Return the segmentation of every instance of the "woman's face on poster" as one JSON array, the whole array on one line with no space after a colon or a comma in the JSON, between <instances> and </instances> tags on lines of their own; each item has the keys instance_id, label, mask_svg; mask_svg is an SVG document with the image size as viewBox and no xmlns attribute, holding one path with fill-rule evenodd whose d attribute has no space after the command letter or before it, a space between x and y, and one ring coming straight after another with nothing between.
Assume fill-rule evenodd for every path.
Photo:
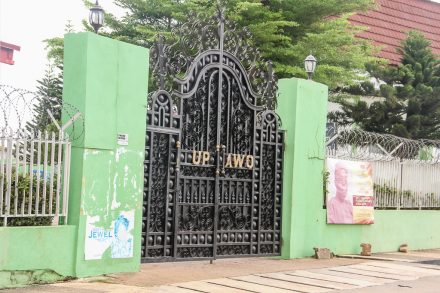
<instances>
[{"instance_id":1,"label":"woman's face on poster","mask_svg":"<svg viewBox=\"0 0 440 293\"><path fill-rule=\"evenodd\" d=\"M347 192L347 170L342 165L338 164L335 167L335 176L336 196L340 199L345 199Z\"/></svg>"}]
</instances>

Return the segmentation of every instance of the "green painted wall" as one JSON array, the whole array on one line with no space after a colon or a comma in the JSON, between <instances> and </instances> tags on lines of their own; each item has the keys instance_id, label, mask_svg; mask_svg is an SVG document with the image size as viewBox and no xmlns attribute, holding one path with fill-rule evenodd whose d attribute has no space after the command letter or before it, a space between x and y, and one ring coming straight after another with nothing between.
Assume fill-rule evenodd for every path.
<instances>
[{"instance_id":1,"label":"green painted wall","mask_svg":"<svg viewBox=\"0 0 440 293\"><path fill-rule=\"evenodd\" d=\"M31 227L8 227L0 228L0 271L40 270L52 270L61 275L66 276L74 276L75 252L76 226L67 225L65 226Z\"/></svg>"},{"instance_id":2,"label":"green painted wall","mask_svg":"<svg viewBox=\"0 0 440 293\"><path fill-rule=\"evenodd\" d=\"M287 258L298 257L305 255L311 255L310 251L313 247L308 247L308 243L313 242L316 229L307 229L311 226L317 226L311 220L316 212L316 208L322 207L322 181L322 175L324 164L324 142L327 107L327 86L315 82L301 79L281 79L279 83L278 114L280 115L286 133L285 140L285 151L284 166L282 226L282 256Z\"/></svg>"},{"instance_id":3,"label":"green painted wall","mask_svg":"<svg viewBox=\"0 0 440 293\"><path fill-rule=\"evenodd\" d=\"M440 211L395 211L375 211L375 225L326 225L326 211L323 207L323 175L325 155L325 129L327 110L327 86L311 81L299 79L281 79L279 85L278 112L282 120L283 126L286 131L283 193L282 256L286 258L294 258L314 255L313 247L327 247L337 254L360 253L360 244L365 242L371 243L373 252L397 251L400 244L407 243L411 249L440 248Z\"/></svg>"},{"instance_id":4,"label":"green painted wall","mask_svg":"<svg viewBox=\"0 0 440 293\"><path fill-rule=\"evenodd\" d=\"M115 272L139 271L140 261L141 229L143 182L144 143L146 124L146 98L148 78L148 50L143 48L99 36L92 33L78 33L65 35L64 70L64 86L63 99L76 107L84 116L83 138L74 142L72 150L72 163L70 185L69 215L69 224L78 224L76 264L76 276L80 277ZM135 211L134 242L134 254L133 258L112 259L109 250L104 253L101 260L85 260L85 239L87 217L96 217L98 221L95 226L109 230L113 222L122 212ZM117 144L117 134L128 134L128 146L122 146Z\"/></svg>"}]
</instances>

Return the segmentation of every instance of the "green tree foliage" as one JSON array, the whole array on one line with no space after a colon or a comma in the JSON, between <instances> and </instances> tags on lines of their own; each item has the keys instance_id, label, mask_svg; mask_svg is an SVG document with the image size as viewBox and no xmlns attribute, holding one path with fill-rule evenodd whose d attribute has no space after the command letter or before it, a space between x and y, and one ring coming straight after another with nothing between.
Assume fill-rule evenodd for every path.
<instances>
[{"instance_id":1,"label":"green tree foliage","mask_svg":"<svg viewBox=\"0 0 440 293\"><path fill-rule=\"evenodd\" d=\"M49 110L57 121L61 121L61 108L60 108L62 96L62 81L60 74L54 73L54 67L52 64L48 64L45 72L45 76L40 80L37 81L39 85L37 87L37 102L34 106L33 113L33 117L31 121L27 123L26 127L28 131L35 133L39 131L43 132L53 130L53 122L47 111Z\"/></svg>"},{"instance_id":2,"label":"green tree foliage","mask_svg":"<svg viewBox=\"0 0 440 293\"><path fill-rule=\"evenodd\" d=\"M439 68L440 60L434 55L429 47L430 43L421 33L414 31L409 33L408 37L402 49L398 52L402 54L402 65L400 75L398 80L404 87L398 88L397 95L399 99L407 101L406 118L406 128L410 136L414 138L440 138L440 72Z\"/></svg>"},{"instance_id":3,"label":"green tree foliage","mask_svg":"<svg viewBox=\"0 0 440 293\"><path fill-rule=\"evenodd\" d=\"M49 62L53 64L55 68L59 69L62 71L63 64L64 46L64 38L60 37L55 37L48 39L44 40L44 43L46 43L47 57L49 61ZM65 27L65 33L71 33L75 32L74 28L70 21L69 20ZM60 77L62 78L62 74Z\"/></svg>"},{"instance_id":4,"label":"green tree foliage","mask_svg":"<svg viewBox=\"0 0 440 293\"><path fill-rule=\"evenodd\" d=\"M338 100L343 104L344 114L337 116L333 115L331 118L342 123L356 122L362 129L383 133L389 133L403 137L417 139L423 138L440 139L440 74L439 59L434 55L429 47L430 43L422 34L416 31L411 31L402 43L402 48L398 50L402 57L400 66L379 66L369 65L370 74L388 83L381 86L379 96L383 97L383 101L376 101L369 106L363 101L352 101L343 97Z\"/></svg>"},{"instance_id":5,"label":"green tree foliage","mask_svg":"<svg viewBox=\"0 0 440 293\"><path fill-rule=\"evenodd\" d=\"M64 39L59 37L43 40L46 44L48 63L43 78L37 81L37 102L34 106L33 119L27 123L27 130L36 133L39 131L57 131L53 122L47 112L47 109L51 111L55 119L59 122L61 121L61 110L59 105L61 105L63 84L63 63ZM67 33L74 32L73 26L70 21L66 24L65 31Z\"/></svg>"},{"instance_id":6,"label":"green tree foliage","mask_svg":"<svg viewBox=\"0 0 440 293\"><path fill-rule=\"evenodd\" d=\"M369 41L354 37L363 29L351 25L348 20L348 15L323 22L314 25L314 31L306 33L293 47L292 53L294 62L288 65L286 69L292 76L305 77L305 73L303 67L303 58L312 52L318 59L318 65L314 76L314 80L327 84L332 91L346 86L353 85L356 80L363 79L359 74L365 70L365 64L371 63L379 60L373 56L377 53L371 46ZM288 60L283 60L287 64Z\"/></svg>"},{"instance_id":7,"label":"green tree foliage","mask_svg":"<svg viewBox=\"0 0 440 293\"><path fill-rule=\"evenodd\" d=\"M308 54L313 53L319 61L314 80L327 84L332 89L352 84L355 79L359 79L358 72L363 71L366 63L373 61L374 49L367 41L355 38L355 34L363 28L352 26L348 21L348 13L369 9L374 4L374 0L223 0L221 4L227 8L227 17L237 23L239 27L248 27L254 36L254 45L258 47L264 59L273 61L278 77L306 77L303 67L303 61ZM159 33L169 38L172 29L188 19L189 13L196 13L208 16L214 15L216 9L217 1L207 0L114 0L114 3L126 12L120 19L109 13L106 14L106 26L99 32L108 37L150 48ZM53 50L49 50L49 54L62 60L62 43L60 39L56 39L48 43L49 47L53 46ZM87 0L83 0L88 7L94 4ZM84 21L86 29L92 31L91 27Z\"/></svg>"}]
</instances>

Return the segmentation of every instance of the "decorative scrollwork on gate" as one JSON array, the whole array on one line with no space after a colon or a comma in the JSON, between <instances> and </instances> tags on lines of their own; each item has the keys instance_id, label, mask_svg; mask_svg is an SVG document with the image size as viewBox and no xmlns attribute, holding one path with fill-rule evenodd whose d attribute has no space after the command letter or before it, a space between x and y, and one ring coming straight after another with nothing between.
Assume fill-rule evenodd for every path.
<instances>
[{"instance_id":1,"label":"decorative scrollwork on gate","mask_svg":"<svg viewBox=\"0 0 440 293\"><path fill-rule=\"evenodd\" d=\"M162 36L151 50L150 61L156 90L148 95L147 127L142 255L144 260L187 258L213 258L240 255L279 255L280 249L282 161L284 136L279 118L275 113L277 88L271 62L262 63L258 50L251 46L251 37L248 30L239 28L224 17L224 9L218 9L217 15L204 21L193 15L188 22L174 29L170 44Z\"/></svg>"},{"instance_id":2,"label":"decorative scrollwork on gate","mask_svg":"<svg viewBox=\"0 0 440 293\"><path fill-rule=\"evenodd\" d=\"M218 230L249 230L251 225L251 216L250 209L246 207L223 207L219 209L219 213Z\"/></svg>"},{"instance_id":3,"label":"decorative scrollwork on gate","mask_svg":"<svg viewBox=\"0 0 440 293\"><path fill-rule=\"evenodd\" d=\"M214 215L214 211L212 207L203 207L189 206L186 212L180 214L179 221L179 231L210 231L213 229L214 221L213 222Z\"/></svg>"},{"instance_id":4,"label":"decorative scrollwork on gate","mask_svg":"<svg viewBox=\"0 0 440 293\"><path fill-rule=\"evenodd\" d=\"M150 202L150 222L149 229L153 232L158 232L163 230L165 225L166 201L166 197L162 195L166 194L167 188L167 182L166 182L168 170L167 166L168 164L168 154L169 136L165 134L155 133L153 135L152 159L156 163L151 168L151 173L152 177L157 179L151 183L150 188L151 199Z\"/></svg>"},{"instance_id":5,"label":"decorative scrollwork on gate","mask_svg":"<svg viewBox=\"0 0 440 293\"><path fill-rule=\"evenodd\" d=\"M229 54L223 57L226 64L231 61L227 56L234 56L240 63L247 74L239 77L248 79L252 86L252 90L261 98L255 101L255 105L264 106L270 109L274 109L276 101L278 88L275 75L270 61L266 63L262 62L260 51L252 43L252 33L246 28L240 28L232 21L225 18L225 8L218 8L217 14L209 18L205 18L192 12L185 23L172 29L172 36L168 42L162 35L150 51L150 60L152 75L157 89L164 89L171 93L176 87L175 79L189 71L191 67L197 67L200 62L210 63L219 61L215 56L204 56L206 52L214 50L221 50ZM195 61L200 55L206 58L201 60Z\"/></svg>"}]
</instances>

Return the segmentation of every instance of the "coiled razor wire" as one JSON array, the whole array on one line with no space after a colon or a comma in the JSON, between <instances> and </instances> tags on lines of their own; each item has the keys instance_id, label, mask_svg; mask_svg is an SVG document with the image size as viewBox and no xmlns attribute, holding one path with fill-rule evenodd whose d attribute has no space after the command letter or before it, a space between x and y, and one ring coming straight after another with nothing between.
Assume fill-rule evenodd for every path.
<instances>
[{"instance_id":1,"label":"coiled razor wire","mask_svg":"<svg viewBox=\"0 0 440 293\"><path fill-rule=\"evenodd\" d=\"M84 118L77 108L61 99L51 97L43 96L35 92L17 88L7 85L0 85L0 130L22 136L36 136L38 132L49 131L49 127L53 130L57 128L71 141L82 140L84 132ZM32 123L37 119L37 115L44 115L44 119L40 119L40 124L36 127L32 127ZM54 117L60 116L61 112L65 121L69 121L64 126ZM36 109L38 105L45 105L42 109L43 113L37 113Z\"/></svg>"},{"instance_id":2,"label":"coiled razor wire","mask_svg":"<svg viewBox=\"0 0 440 293\"><path fill-rule=\"evenodd\" d=\"M378 161L389 161L398 159L405 160L414 160L426 163L440 163L440 140L413 140L404 138L389 134L375 133L349 127L339 127L327 132L326 144L327 148L327 156L339 158L343 158L359 160Z\"/></svg>"}]
</instances>

